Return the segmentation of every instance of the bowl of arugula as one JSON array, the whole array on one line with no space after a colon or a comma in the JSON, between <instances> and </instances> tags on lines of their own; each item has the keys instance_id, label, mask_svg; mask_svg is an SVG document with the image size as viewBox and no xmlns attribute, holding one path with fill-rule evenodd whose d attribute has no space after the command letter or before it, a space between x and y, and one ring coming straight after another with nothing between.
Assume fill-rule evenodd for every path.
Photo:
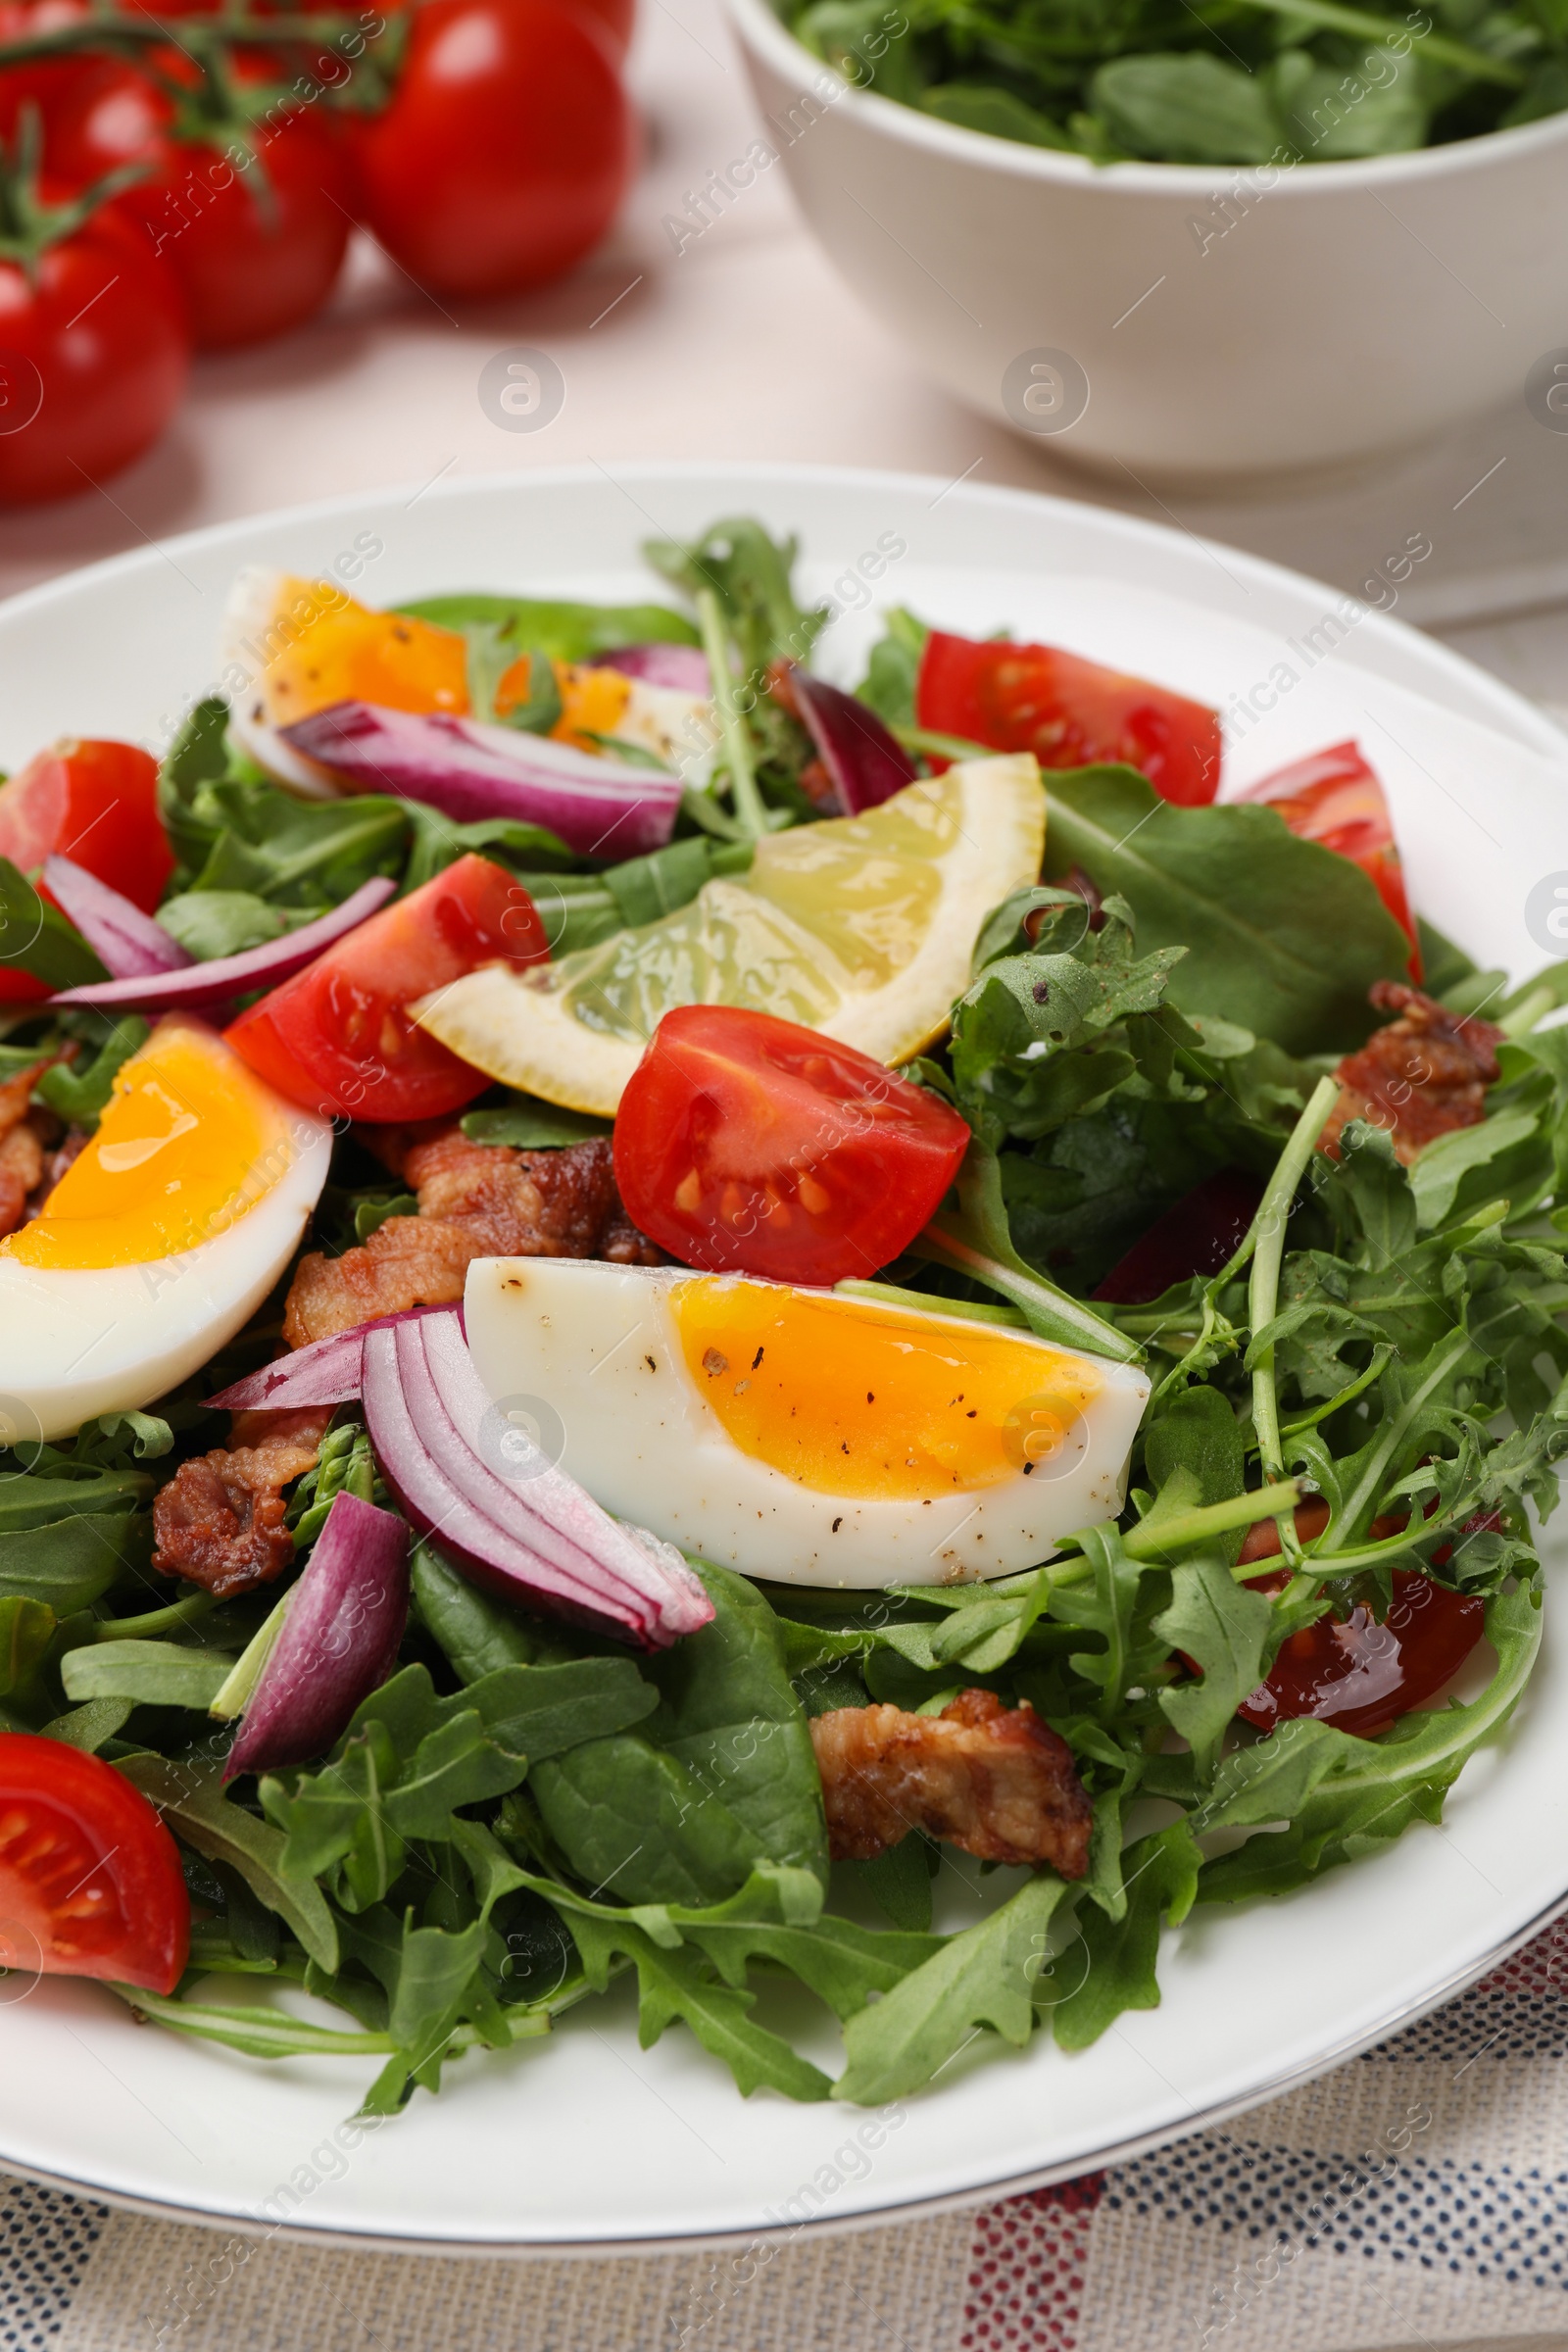
<instances>
[{"instance_id":1,"label":"bowl of arugula","mask_svg":"<svg viewBox=\"0 0 1568 2352\"><path fill-rule=\"evenodd\" d=\"M707 198L720 209L763 161L781 161L809 224L852 288L941 383L970 405L1083 465L1194 483L1376 459L1525 393L1527 375L1562 339L1560 229L1568 170L1568 54L1545 7L1365 8L1241 0L1202 13L1152 0L1084 12L1062 1L729 0L765 121L763 141Z\"/></svg>"}]
</instances>

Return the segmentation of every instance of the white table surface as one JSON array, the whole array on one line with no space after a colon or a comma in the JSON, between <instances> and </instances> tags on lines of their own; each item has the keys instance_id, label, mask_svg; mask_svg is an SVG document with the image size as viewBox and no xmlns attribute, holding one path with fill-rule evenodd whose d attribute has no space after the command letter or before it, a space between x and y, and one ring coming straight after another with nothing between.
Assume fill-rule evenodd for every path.
<instances>
[{"instance_id":1,"label":"white table surface","mask_svg":"<svg viewBox=\"0 0 1568 2352\"><path fill-rule=\"evenodd\" d=\"M691 456L836 462L1015 484L1104 502L1253 550L1348 589L1416 530L1434 543L1398 607L1542 700L1568 707L1568 437L1541 428L1519 401L1440 443L1347 476L1302 479L1240 497L1158 497L1130 478L1094 478L957 405L859 309L801 222L779 169L762 175L735 208L677 256L662 221L710 169L745 151L759 114L717 0L644 0L632 74L648 125L645 168L611 242L570 281L534 297L454 310L423 295L362 239L332 306L302 332L253 351L200 362L187 404L161 447L105 487L57 506L0 515L0 596L107 554L214 521L355 488L562 463ZM503 431L479 407L477 377L495 352L523 343L549 352L564 376L564 407L535 434Z\"/></svg>"}]
</instances>

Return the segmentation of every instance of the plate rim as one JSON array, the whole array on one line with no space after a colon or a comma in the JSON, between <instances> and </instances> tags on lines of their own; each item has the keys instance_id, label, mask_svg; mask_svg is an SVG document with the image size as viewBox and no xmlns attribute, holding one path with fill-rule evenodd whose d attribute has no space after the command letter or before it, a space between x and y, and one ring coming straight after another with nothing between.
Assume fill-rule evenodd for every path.
<instances>
[{"instance_id":1,"label":"plate rim","mask_svg":"<svg viewBox=\"0 0 1568 2352\"><path fill-rule=\"evenodd\" d=\"M787 2224L614 2236L418 2236L375 2228L268 2220L103 2186L86 2174L35 2168L0 2152L3 2173L146 2218L225 2230L243 2237L353 2250L499 2260L631 2256L837 2236L960 2211L1130 2161L1251 2110L1326 2075L1448 2002L1568 1911L1568 1883L1518 1926L1462 1959L1436 1984L1306 2058L1281 2064L1241 2091L1217 2097L1181 2118L1049 2165L1003 2173L978 2184ZM709 481L727 489L876 490L1033 514L1046 524L1054 516L1102 535L1132 554L1148 549L1224 557L1232 573L1294 600L1314 592L1333 601L1346 593L1303 572L1190 530L1093 503L1008 484L949 483L919 471L779 461L638 459L609 468L590 462L460 476L437 485L380 485L207 524L77 566L0 601L0 643L14 620L43 617L77 594L137 577L154 559L214 551L259 531L301 529L416 496L436 506L542 489L613 488ZM1437 681L1450 677L1524 748L1548 757L1568 755L1568 733L1529 699L1458 652L1396 615L1367 606L1346 663L1399 685L1378 652L1418 660L1430 683L1417 690L1438 701ZM1229 619L1243 616L1225 602L1194 593L1193 601Z\"/></svg>"}]
</instances>

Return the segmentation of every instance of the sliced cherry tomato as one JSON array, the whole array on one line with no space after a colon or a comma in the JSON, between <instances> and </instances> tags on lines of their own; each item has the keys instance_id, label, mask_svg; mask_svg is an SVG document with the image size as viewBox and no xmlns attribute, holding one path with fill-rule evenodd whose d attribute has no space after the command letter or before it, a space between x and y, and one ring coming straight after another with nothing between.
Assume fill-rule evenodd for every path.
<instances>
[{"instance_id":1,"label":"sliced cherry tomato","mask_svg":"<svg viewBox=\"0 0 1568 2352\"><path fill-rule=\"evenodd\" d=\"M289 330L318 311L336 282L352 224L352 172L347 157L327 123L284 100L251 126L255 163L236 167L237 137L190 137L172 97L129 64L108 60L51 113L45 150L47 169L68 186L84 186L129 162L151 166L150 173L115 199L116 208L136 224L147 251L163 260L183 292L194 341L200 349L237 348ZM241 59L234 68L237 80L253 83L270 70Z\"/></svg>"},{"instance_id":2,"label":"sliced cherry tomato","mask_svg":"<svg viewBox=\"0 0 1568 2352\"><path fill-rule=\"evenodd\" d=\"M189 1944L190 1904L174 1840L149 1800L111 1765L92 1754L39 1735L0 1733L0 1966L125 1983L165 1994L172 1993L185 1967Z\"/></svg>"},{"instance_id":3,"label":"sliced cherry tomato","mask_svg":"<svg viewBox=\"0 0 1568 2352\"><path fill-rule=\"evenodd\" d=\"M484 1090L490 1080L416 1025L406 1007L486 963L503 961L516 968L549 959L548 942L533 903L521 884L498 865L469 853L405 899L375 914L238 1017L225 1034L230 1045L285 1097L313 1110L371 1123L414 1121L450 1113Z\"/></svg>"},{"instance_id":4,"label":"sliced cherry tomato","mask_svg":"<svg viewBox=\"0 0 1568 2352\"><path fill-rule=\"evenodd\" d=\"M1092 1294L1096 1300L1124 1304L1146 1303L1161 1297L1166 1290L1197 1275L1207 1278L1221 1271L1246 1236L1262 1197L1262 1183L1249 1171L1224 1167L1205 1179L1165 1211L1130 1249Z\"/></svg>"},{"instance_id":5,"label":"sliced cherry tomato","mask_svg":"<svg viewBox=\"0 0 1568 2352\"><path fill-rule=\"evenodd\" d=\"M856 1049L757 1010L692 1005L666 1013L622 1096L614 1131L614 1172L627 1212L646 1234L686 1262L710 1271L740 1271L810 1286L869 1275L898 1255L927 1222L956 1175L971 1137L967 1123L937 1096L901 1078Z\"/></svg>"},{"instance_id":6,"label":"sliced cherry tomato","mask_svg":"<svg viewBox=\"0 0 1568 2352\"><path fill-rule=\"evenodd\" d=\"M108 740L68 740L37 756L0 788L0 855L29 874L51 854L64 855L129 898L144 912L153 912L174 863L157 809L157 762L139 747ZM47 986L24 972L0 966L0 1004L38 1001L50 994Z\"/></svg>"},{"instance_id":7,"label":"sliced cherry tomato","mask_svg":"<svg viewBox=\"0 0 1568 2352\"><path fill-rule=\"evenodd\" d=\"M391 105L360 125L355 142L368 225L395 261L424 286L458 297L480 297L521 291L562 275L598 244L614 218L636 158L635 121L620 83L615 44L592 15L562 0L427 0L415 17L403 70Z\"/></svg>"},{"instance_id":8,"label":"sliced cherry tomato","mask_svg":"<svg viewBox=\"0 0 1568 2352\"><path fill-rule=\"evenodd\" d=\"M1059 769L1120 761L1139 769L1166 800L1185 807L1211 803L1220 782L1221 731L1216 711L1153 684L1044 645L979 642L932 631L916 678L916 712L919 726L1004 751L1031 751L1044 768Z\"/></svg>"},{"instance_id":9,"label":"sliced cherry tomato","mask_svg":"<svg viewBox=\"0 0 1568 2352\"><path fill-rule=\"evenodd\" d=\"M1390 913L1410 939L1409 976L1417 984L1423 975L1418 936L1408 904L1400 858L1384 790L1354 741L1348 741L1302 760L1269 776L1242 797L1274 807L1294 834L1350 858L1369 876Z\"/></svg>"},{"instance_id":10,"label":"sliced cherry tomato","mask_svg":"<svg viewBox=\"0 0 1568 2352\"><path fill-rule=\"evenodd\" d=\"M1238 1715L1266 1733L1282 1721L1311 1716L1355 1736L1373 1739L1403 1715L1426 1704L1455 1676L1482 1637L1485 1605L1479 1597L1460 1594L1416 1571L1394 1570L1394 1599L1382 1623L1360 1602L1346 1621L1329 1614L1284 1641L1268 1677L1239 1707ZM1281 1548L1273 1522L1253 1526L1242 1550L1242 1561L1267 1557ZM1314 1501L1297 1509L1296 1528L1304 1542L1320 1535L1328 1523L1328 1505ZM1401 1515L1375 1520L1369 1532L1374 1542L1399 1534L1407 1522ZM1247 1582L1270 1593L1284 1590L1287 1574L1281 1569Z\"/></svg>"}]
</instances>

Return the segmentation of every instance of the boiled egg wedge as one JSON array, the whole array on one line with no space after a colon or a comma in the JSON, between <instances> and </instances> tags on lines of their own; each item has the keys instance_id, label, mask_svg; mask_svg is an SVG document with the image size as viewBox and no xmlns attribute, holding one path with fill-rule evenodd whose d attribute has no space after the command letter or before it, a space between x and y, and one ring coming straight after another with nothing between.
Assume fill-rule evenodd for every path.
<instances>
[{"instance_id":1,"label":"boiled egg wedge","mask_svg":"<svg viewBox=\"0 0 1568 2352\"><path fill-rule=\"evenodd\" d=\"M143 1406L168 1393L203 1365L254 1313L290 1262L325 1180L332 1142L329 1124L286 1102L251 1071L215 1031L187 1014L170 1014L120 1070L97 1130L55 1186L38 1217L0 1242L0 1416L9 1443L66 1436L92 1415Z\"/></svg>"},{"instance_id":2,"label":"boiled egg wedge","mask_svg":"<svg viewBox=\"0 0 1568 2352\"><path fill-rule=\"evenodd\" d=\"M349 701L417 714L476 715L470 693L468 646L463 634L412 615L362 606L337 584L251 566L238 574L227 604L221 632L222 681L231 703L230 731L240 748L277 780L316 797L340 789L331 771L283 741L280 730L333 705ZM552 666L562 707L552 737L599 756L651 760L676 769L693 788L707 786L716 758L717 730L708 699L628 675L607 664L555 662ZM532 662L524 654L493 682L493 715L500 721L530 697Z\"/></svg>"},{"instance_id":3,"label":"boiled egg wedge","mask_svg":"<svg viewBox=\"0 0 1568 2352\"><path fill-rule=\"evenodd\" d=\"M1004 1575L1044 1561L1065 1534L1119 1510L1130 1449L1150 1390L1137 1369L1062 1350L1024 1331L906 1306L751 1279L563 1259L484 1258L467 1270L465 1320L473 1360L497 1411L496 1469L507 1476L505 1423L526 1430L605 1507L701 1555L761 1580L856 1588L953 1583Z\"/></svg>"}]
</instances>

